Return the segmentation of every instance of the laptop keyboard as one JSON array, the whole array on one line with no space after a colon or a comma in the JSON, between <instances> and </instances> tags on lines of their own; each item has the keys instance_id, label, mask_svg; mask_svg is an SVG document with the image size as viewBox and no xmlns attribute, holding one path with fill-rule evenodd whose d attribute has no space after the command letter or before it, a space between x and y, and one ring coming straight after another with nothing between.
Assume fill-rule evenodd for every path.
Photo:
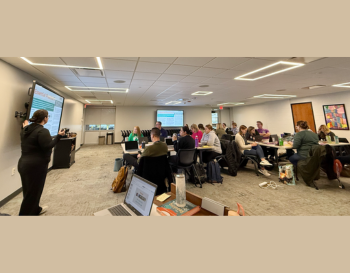
<instances>
[{"instance_id":1,"label":"laptop keyboard","mask_svg":"<svg viewBox=\"0 0 350 273\"><path fill-rule=\"evenodd\" d=\"M114 207L108 209L113 216L132 216L121 204L119 205L118 205Z\"/></svg>"}]
</instances>

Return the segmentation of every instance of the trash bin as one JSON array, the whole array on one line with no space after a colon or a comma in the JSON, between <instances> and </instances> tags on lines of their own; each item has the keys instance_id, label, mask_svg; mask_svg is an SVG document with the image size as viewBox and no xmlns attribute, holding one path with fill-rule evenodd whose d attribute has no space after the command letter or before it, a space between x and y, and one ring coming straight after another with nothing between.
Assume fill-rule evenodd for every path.
<instances>
[{"instance_id":1,"label":"trash bin","mask_svg":"<svg viewBox=\"0 0 350 273\"><path fill-rule=\"evenodd\" d=\"M105 145L105 136L99 136L99 145Z\"/></svg>"},{"instance_id":2,"label":"trash bin","mask_svg":"<svg viewBox=\"0 0 350 273\"><path fill-rule=\"evenodd\" d=\"M107 143L105 144L110 145L114 144L113 143L113 135L115 134L111 133L107 133Z\"/></svg>"}]
</instances>

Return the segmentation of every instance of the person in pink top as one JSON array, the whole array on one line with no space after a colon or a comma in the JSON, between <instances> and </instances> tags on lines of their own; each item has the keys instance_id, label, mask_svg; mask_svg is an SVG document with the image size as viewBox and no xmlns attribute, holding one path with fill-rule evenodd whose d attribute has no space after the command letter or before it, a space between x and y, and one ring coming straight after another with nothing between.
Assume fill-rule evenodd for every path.
<instances>
[{"instance_id":1,"label":"person in pink top","mask_svg":"<svg viewBox=\"0 0 350 273\"><path fill-rule=\"evenodd\" d=\"M193 139L197 138L195 137L198 136L198 144L201 141L203 134L201 130L199 130L198 126L196 124L192 124L191 127L192 135L191 135Z\"/></svg>"}]
</instances>

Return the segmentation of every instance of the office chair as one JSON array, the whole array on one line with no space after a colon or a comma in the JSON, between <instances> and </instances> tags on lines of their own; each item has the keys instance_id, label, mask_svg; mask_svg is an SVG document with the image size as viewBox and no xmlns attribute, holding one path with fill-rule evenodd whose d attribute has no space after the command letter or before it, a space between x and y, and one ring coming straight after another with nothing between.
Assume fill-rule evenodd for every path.
<instances>
[{"instance_id":1,"label":"office chair","mask_svg":"<svg viewBox=\"0 0 350 273\"><path fill-rule=\"evenodd\" d=\"M253 163L255 171L257 176L259 176L258 166L259 162L259 158L257 156L253 155L246 155L242 154L240 166L238 167L242 167L246 166L247 162L249 161Z\"/></svg>"},{"instance_id":2,"label":"office chair","mask_svg":"<svg viewBox=\"0 0 350 273\"><path fill-rule=\"evenodd\" d=\"M187 171L189 169L193 169L195 175L199 182L200 186L201 189L202 187L202 183L198 175L194 165L196 164L197 160L197 158L196 149L180 149L177 154L176 160L177 158L177 160L175 164L171 162L170 163L171 166L173 166L178 169L183 169ZM195 179L195 185L197 188L197 183Z\"/></svg>"}]
</instances>

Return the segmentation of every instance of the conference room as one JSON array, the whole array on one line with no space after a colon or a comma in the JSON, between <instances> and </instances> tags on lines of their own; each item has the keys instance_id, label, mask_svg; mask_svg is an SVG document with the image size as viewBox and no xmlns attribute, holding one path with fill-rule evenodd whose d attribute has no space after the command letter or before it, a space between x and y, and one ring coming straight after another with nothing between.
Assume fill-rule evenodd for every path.
<instances>
[{"instance_id":1,"label":"conference room","mask_svg":"<svg viewBox=\"0 0 350 273\"><path fill-rule=\"evenodd\" d=\"M0 57L0 85L5 103L0 110L6 121L2 127L8 134L0 136L0 172L2 179L0 183L0 214L12 215L77 216L118 215L113 209L120 205L132 215L184 215L243 215L248 216L281 215L350 215L350 209L344 206L350 196L350 136L346 108L350 105L349 88L350 58L335 57L92 57ZM39 160L39 150L27 148L33 144L43 147L39 141L28 144L33 135L49 134L45 148L45 162ZM35 179L41 182L41 186L30 187ZM37 192L35 199L30 194L32 190Z\"/></svg>"}]
</instances>

